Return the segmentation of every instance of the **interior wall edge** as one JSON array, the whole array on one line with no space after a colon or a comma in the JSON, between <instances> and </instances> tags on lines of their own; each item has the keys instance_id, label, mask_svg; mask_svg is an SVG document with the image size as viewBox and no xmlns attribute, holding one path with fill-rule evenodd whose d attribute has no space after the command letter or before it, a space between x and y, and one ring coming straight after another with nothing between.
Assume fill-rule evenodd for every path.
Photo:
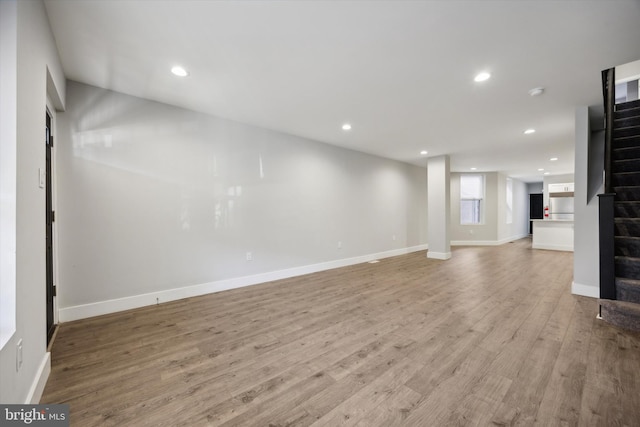
<instances>
[{"instance_id":1,"label":"interior wall edge","mask_svg":"<svg viewBox=\"0 0 640 427\"><path fill-rule=\"evenodd\" d=\"M572 294L594 298L599 298L599 287L596 287L588 285L577 283L574 281L572 284L571 290Z\"/></svg>"},{"instance_id":2,"label":"interior wall edge","mask_svg":"<svg viewBox=\"0 0 640 427\"><path fill-rule=\"evenodd\" d=\"M354 257L287 269L205 283L138 295L63 308L59 310L59 322L68 322L152 305L192 297L264 283L357 264L379 259L402 255L429 249L427 244L420 245Z\"/></svg>"},{"instance_id":3,"label":"interior wall edge","mask_svg":"<svg viewBox=\"0 0 640 427\"><path fill-rule=\"evenodd\" d=\"M427 258L441 260L447 260L451 258L453 253L449 252L440 252L428 251L427 256Z\"/></svg>"},{"instance_id":4,"label":"interior wall edge","mask_svg":"<svg viewBox=\"0 0 640 427\"><path fill-rule=\"evenodd\" d=\"M44 355L33 381L26 398L24 404L39 404L51 370L51 353L47 351Z\"/></svg>"}]
</instances>

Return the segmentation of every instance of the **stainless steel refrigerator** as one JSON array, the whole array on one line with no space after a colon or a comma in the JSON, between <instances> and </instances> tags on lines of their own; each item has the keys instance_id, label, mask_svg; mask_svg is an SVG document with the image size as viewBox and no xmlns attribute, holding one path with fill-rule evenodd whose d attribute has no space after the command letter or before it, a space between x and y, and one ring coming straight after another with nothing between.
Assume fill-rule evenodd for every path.
<instances>
[{"instance_id":1,"label":"stainless steel refrigerator","mask_svg":"<svg viewBox=\"0 0 640 427\"><path fill-rule=\"evenodd\" d=\"M549 219L562 220L574 220L574 197L549 197Z\"/></svg>"}]
</instances>

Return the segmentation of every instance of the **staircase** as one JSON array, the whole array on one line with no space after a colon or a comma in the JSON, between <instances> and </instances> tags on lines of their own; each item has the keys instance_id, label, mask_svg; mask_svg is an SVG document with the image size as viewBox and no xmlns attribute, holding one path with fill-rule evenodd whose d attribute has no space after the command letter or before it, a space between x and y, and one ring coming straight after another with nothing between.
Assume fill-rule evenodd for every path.
<instances>
[{"instance_id":1,"label":"staircase","mask_svg":"<svg viewBox=\"0 0 640 427\"><path fill-rule=\"evenodd\" d=\"M615 261L614 265L615 277L615 300L600 299L601 315L603 319L622 328L640 331L640 100L616 104L613 119L613 135L611 147L611 187L614 198L614 247Z\"/></svg>"}]
</instances>

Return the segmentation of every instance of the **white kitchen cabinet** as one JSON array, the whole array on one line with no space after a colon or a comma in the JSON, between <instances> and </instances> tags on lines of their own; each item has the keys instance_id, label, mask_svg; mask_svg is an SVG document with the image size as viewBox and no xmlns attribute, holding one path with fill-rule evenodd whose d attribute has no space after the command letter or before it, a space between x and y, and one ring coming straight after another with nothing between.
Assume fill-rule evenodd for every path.
<instances>
[{"instance_id":1,"label":"white kitchen cabinet","mask_svg":"<svg viewBox=\"0 0 640 427\"><path fill-rule=\"evenodd\" d=\"M549 193L559 193L574 192L575 187L574 183L555 183L553 184L549 184L548 189Z\"/></svg>"},{"instance_id":2,"label":"white kitchen cabinet","mask_svg":"<svg viewBox=\"0 0 640 427\"><path fill-rule=\"evenodd\" d=\"M574 222L569 220L561 220L544 219L540 220L533 220L532 249L540 249L566 251L574 251Z\"/></svg>"}]
</instances>

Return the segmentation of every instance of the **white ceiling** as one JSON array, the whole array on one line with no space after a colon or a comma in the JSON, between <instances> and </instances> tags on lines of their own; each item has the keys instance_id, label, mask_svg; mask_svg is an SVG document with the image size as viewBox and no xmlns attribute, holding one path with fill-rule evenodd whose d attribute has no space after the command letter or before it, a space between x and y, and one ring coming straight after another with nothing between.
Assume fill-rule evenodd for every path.
<instances>
[{"instance_id":1,"label":"white ceiling","mask_svg":"<svg viewBox=\"0 0 640 427\"><path fill-rule=\"evenodd\" d=\"M422 166L427 162L418 152L426 148L431 156L450 154L453 171L499 171L528 182L542 181L541 167L553 174L573 172L574 107L602 103L600 70L640 59L640 0L381 1L139 1L49 0L45 2L66 76L77 81ZM189 69L190 77L179 79L168 72L177 63ZM474 83L473 76L482 69L491 72L493 78L482 84ZM542 96L530 97L527 91L540 85L546 89ZM340 128L345 121L354 127L349 133ZM530 126L538 131L532 135L522 134Z\"/></svg>"}]
</instances>

